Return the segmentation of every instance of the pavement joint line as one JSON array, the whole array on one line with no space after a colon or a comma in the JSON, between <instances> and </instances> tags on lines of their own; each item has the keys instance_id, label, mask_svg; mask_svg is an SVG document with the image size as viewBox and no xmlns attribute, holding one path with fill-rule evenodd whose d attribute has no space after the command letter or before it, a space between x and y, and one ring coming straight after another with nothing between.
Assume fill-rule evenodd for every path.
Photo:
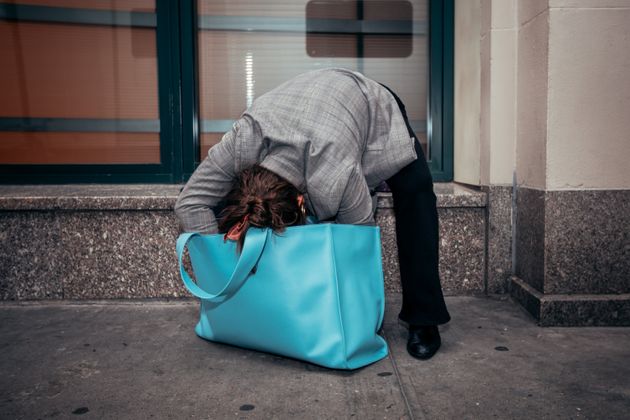
<instances>
[{"instance_id":1,"label":"pavement joint line","mask_svg":"<svg viewBox=\"0 0 630 420\"><path fill-rule=\"evenodd\" d=\"M402 381L393 352L391 350L390 340L384 328L382 332L388 344L390 351L388 351L388 356L392 365L394 372L398 382L400 391L408 413L410 420L415 420L415 416L410 404L408 398L406 394L405 387Z\"/></svg>"}]
</instances>

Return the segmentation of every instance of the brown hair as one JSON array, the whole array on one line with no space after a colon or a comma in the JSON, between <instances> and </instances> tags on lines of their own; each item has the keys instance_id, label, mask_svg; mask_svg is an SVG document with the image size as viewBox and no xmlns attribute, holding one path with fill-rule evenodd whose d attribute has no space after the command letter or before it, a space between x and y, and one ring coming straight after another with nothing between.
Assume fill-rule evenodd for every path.
<instances>
[{"instance_id":1,"label":"brown hair","mask_svg":"<svg viewBox=\"0 0 630 420\"><path fill-rule=\"evenodd\" d=\"M288 181L274 173L260 166L256 165L241 172L235 185L226 198L226 208L219 214L219 233L227 233L241 222L242 226L241 233L237 238L238 250L242 249L247 229L251 226L258 227L268 227L277 232L281 232L288 226L304 224L306 215L300 202L301 192Z\"/></svg>"}]
</instances>

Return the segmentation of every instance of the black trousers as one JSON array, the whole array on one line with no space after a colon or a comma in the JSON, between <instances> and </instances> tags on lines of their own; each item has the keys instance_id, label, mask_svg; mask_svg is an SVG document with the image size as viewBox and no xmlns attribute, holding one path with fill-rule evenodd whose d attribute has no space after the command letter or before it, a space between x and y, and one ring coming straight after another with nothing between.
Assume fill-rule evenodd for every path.
<instances>
[{"instance_id":1,"label":"black trousers","mask_svg":"<svg viewBox=\"0 0 630 420\"><path fill-rule=\"evenodd\" d=\"M439 258L439 225L432 177L423 152L417 139L414 146L418 158L386 181L393 195L399 262L403 295L403 301L399 318L411 325L437 325L447 323L450 319L441 288L438 266ZM411 137L417 138L410 126L404 105L397 95L388 88L397 101L406 123Z\"/></svg>"}]
</instances>

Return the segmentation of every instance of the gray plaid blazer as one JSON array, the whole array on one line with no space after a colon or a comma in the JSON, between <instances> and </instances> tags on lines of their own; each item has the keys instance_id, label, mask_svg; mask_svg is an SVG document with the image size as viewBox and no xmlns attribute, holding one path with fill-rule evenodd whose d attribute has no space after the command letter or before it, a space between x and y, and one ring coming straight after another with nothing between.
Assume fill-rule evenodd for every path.
<instances>
[{"instance_id":1,"label":"gray plaid blazer","mask_svg":"<svg viewBox=\"0 0 630 420\"><path fill-rule=\"evenodd\" d=\"M410 137L402 114L394 98L386 88L359 73L338 68L313 71L297 76L258 98L216 145L209 150L208 155L193 174L178 198L175 209L183 230L205 233L217 233L217 223L213 209L231 190L240 171L258 164L285 178L304 193L308 210L320 220L335 219L338 223L355 224L373 224L373 207L370 191L415 159L414 139Z\"/></svg>"}]
</instances>

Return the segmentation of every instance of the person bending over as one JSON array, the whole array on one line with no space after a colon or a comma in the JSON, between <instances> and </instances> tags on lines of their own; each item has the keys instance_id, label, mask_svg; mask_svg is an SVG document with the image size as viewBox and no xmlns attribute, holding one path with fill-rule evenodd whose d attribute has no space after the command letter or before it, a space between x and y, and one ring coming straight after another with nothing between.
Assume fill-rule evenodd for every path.
<instances>
[{"instance_id":1,"label":"person bending over","mask_svg":"<svg viewBox=\"0 0 630 420\"><path fill-rule=\"evenodd\" d=\"M208 155L191 176L178 198L174 210L185 232L222 233L242 245L248 226L269 227L281 232L288 225L303 224L307 213L319 220L347 224L374 224L374 189L385 180L393 195L399 261L403 298L399 318L409 326L407 352L419 359L429 359L440 348L441 340L437 326L451 320L442 293L438 269L438 218L432 178L422 150L410 126L403 103L389 88L356 72L339 68L314 70L297 76L256 99L217 144L209 150Z\"/></svg>"}]
</instances>

